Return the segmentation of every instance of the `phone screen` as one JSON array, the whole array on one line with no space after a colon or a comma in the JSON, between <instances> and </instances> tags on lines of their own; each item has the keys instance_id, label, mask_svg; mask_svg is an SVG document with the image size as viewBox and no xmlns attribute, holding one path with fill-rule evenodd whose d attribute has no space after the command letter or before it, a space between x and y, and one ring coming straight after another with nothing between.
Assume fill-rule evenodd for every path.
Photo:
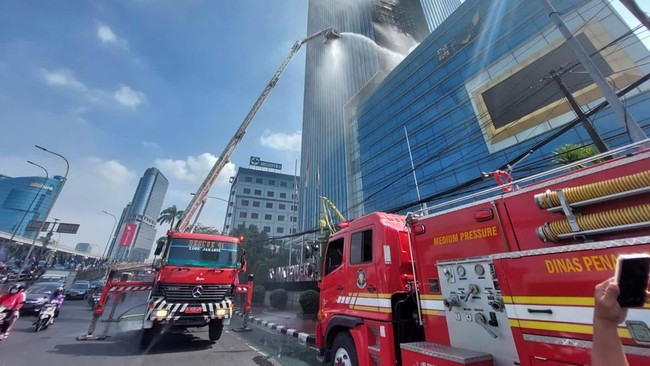
<instances>
[{"instance_id":1,"label":"phone screen","mask_svg":"<svg viewBox=\"0 0 650 366\"><path fill-rule=\"evenodd\" d=\"M637 258L621 258L618 265L617 272L618 285L620 289L620 294L617 300L622 307L638 307L643 306L648 285L648 277L650 270L650 258L646 257L641 257Z\"/></svg>"}]
</instances>

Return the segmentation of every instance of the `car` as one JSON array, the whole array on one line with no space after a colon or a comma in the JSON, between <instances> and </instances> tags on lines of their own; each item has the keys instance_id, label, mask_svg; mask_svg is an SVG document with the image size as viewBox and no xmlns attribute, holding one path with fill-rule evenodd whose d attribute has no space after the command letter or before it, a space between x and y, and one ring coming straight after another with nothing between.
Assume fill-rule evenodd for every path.
<instances>
[{"instance_id":1,"label":"car","mask_svg":"<svg viewBox=\"0 0 650 366\"><path fill-rule=\"evenodd\" d=\"M37 283L28 288L25 293L26 297L25 303L21 309L21 312L25 313L34 312L38 312L46 301L57 288L61 287L61 284L57 282L44 282L40 283Z\"/></svg>"},{"instance_id":2,"label":"car","mask_svg":"<svg viewBox=\"0 0 650 366\"><path fill-rule=\"evenodd\" d=\"M103 279L98 279L90 281L90 287L93 291L94 290L98 288L103 288L106 282L107 281Z\"/></svg>"},{"instance_id":3,"label":"car","mask_svg":"<svg viewBox=\"0 0 650 366\"><path fill-rule=\"evenodd\" d=\"M89 281L76 281L66 292L66 299L84 299L87 295L90 289L90 285Z\"/></svg>"}]
</instances>

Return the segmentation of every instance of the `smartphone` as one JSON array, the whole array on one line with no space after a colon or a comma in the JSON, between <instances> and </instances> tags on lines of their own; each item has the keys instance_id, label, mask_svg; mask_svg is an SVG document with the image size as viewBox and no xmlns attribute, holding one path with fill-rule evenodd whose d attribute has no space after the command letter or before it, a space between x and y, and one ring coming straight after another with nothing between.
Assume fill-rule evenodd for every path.
<instances>
[{"instance_id":1,"label":"smartphone","mask_svg":"<svg viewBox=\"0 0 650 366\"><path fill-rule=\"evenodd\" d=\"M644 305L646 292L650 273L650 254L638 254L622 255L618 256L615 278L620 289L620 293L618 297L618 301L621 307L629 308L630 307L640 307Z\"/></svg>"}]
</instances>

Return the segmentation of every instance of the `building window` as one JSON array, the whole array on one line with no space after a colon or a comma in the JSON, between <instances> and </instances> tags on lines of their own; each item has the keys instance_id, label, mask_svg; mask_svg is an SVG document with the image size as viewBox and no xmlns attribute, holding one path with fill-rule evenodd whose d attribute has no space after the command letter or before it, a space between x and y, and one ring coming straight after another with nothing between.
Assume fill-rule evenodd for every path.
<instances>
[{"instance_id":1,"label":"building window","mask_svg":"<svg viewBox=\"0 0 650 366\"><path fill-rule=\"evenodd\" d=\"M241 203L242 206L249 206L249 200L242 200Z\"/></svg>"},{"instance_id":2,"label":"building window","mask_svg":"<svg viewBox=\"0 0 650 366\"><path fill-rule=\"evenodd\" d=\"M285 181L281 181L283 182L280 182L280 186L283 187L287 187L288 185L289 184Z\"/></svg>"},{"instance_id":3,"label":"building window","mask_svg":"<svg viewBox=\"0 0 650 366\"><path fill-rule=\"evenodd\" d=\"M254 193L256 195L261 196L261 192L262 194L261 190L255 190Z\"/></svg>"},{"instance_id":4,"label":"building window","mask_svg":"<svg viewBox=\"0 0 650 366\"><path fill-rule=\"evenodd\" d=\"M277 227L276 229L276 233L282 234L283 232L284 234L284 231L282 227Z\"/></svg>"},{"instance_id":5,"label":"building window","mask_svg":"<svg viewBox=\"0 0 650 366\"><path fill-rule=\"evenodd\" d=\"M251 189L249 188L244 188L243 191L244 194L249 194L251 193Z\"/></svg>"},{"instance_id":6,"label":"building window","mask_svg":"<svg viewBox=\"0 0 650 366\"><path fill-rule=\"evenodd\" d=\"M283 215L278 215L278 221L285 221L285 216Z\"/></svg>"},{"instance_id":7,"label":"building window","mask_svg":"<svg viewBox=\"0 0 650 366\"><path fill-rule=\"evenodd\" d=\"M297 217L293 216L292 218L291 216L291 222L295 222L293 223L297 222Z\"/></svg>"},{"instance_id":8,"label":"building window","mask_svg":"<svg viewBox=\"0 0 650 366\"><path fill-rule=\"evenodd\" d=\"M363 263L372 262L372 230L365 230L365 231L352 234L351 238L350 257L350 264L359 264Z\"/></svg>"},{"instance_id":9,"label":"building window","mask_svg":"<svg viewBox=\"0 0 650 366\"><path fill-rule=\"evenodd\" d=\"M259 214L257 213L251 213L251 219L257 219L259 218Z\"/></svg>"},{"instance_id":10,"label":"building window","mask_svg":"<svg viewBox=\"0 0 650 366\"><path fill-rule=\"evenodd\" d=\"M268 191L267 194L268 197L274 197L274 192L272 191Z\"/></svg>"},{"instance_id":11,"label":"building window","mask_svg":"<svg viewBox=\"0 0 650 366\"><path fill-rule=\"evenodd\" d=\"M280 193L280 198L284 198L283 199L287 197L287 194L283 192Z\"/></svg>"},{"instance_id":12,"label":"building window","mask_svg":"<svg viewBox=\"0 0 650 366\"><path fill-rule=\"evenodd\" d=\"M286 209L286 205L284 204L279 204L279 208L280 210L284 210Z\"/></svg>"},{"instance_id":13,"label":"building window","mask_svg":"<svg viewBox=\"0 0 650 366\"><path fill-rule=\"evenodd\" d=\"M240 212L239 217L242 218L247 218L247 212Z\"/></svg>"},{"instance_id":14,"label":"building window","mask_svg":"<svg viewBox=\"0 0 650 366\"><path fill-rule=\"evenodd\" d=\"M263 182L262 178L256 178L256 183L258 184L262 184Z\"/></svg>"},{"instance_id":15,"label":"building window","mask_svg":"<svg viewBox=\"0 0 650 366\"><path fill-rule=\"evenodd\" d=\"M335 240L329 243L326 254L324 262L325 270L325 275L329 274L338 268L339 268L342 263L343 258L344 240L342 237L341 239Z\"/></svg>"},{"instance_id":16,"label":"building window","mask_svg":"<svg viewBox=\"0 0 650 366\"><path fill-rule=\"evenodd\" d=\"M297 211L298 209L296 205L292 205L292 211Z\"/></svg>"},{"instance_id":17,"label":"building window","mask_svg":"<svg viewBox=\"0 0 650 366\"><path fill-rule=\"evenodd\" d=\"M293 228L292 230L291 228L291 233L295 234L297 229Z\"/></svg>"},{"instance_id":18,"label":"building window","mask_svg":"<svg viewBox=\"0 0 650 366\"><path fill-rule=\"evenodd\" d=\"M270 214L265 214L265 220L272 220L272 215Z\"/></svg>"},{"instance_id":19,"label":"building window","mask_svg":"<svg viewBox=\"0 0 650 366\"><path fill-rule=\"evenodd\" d=\"M275 184L275 180L269 180L268 183L270 186L274 186Z\"/></svg>"},{"instance_id":20,"label":"building window","mask_svg":"<svg viewBox=\"0 0 650 366\"><path fill-rule=\"evenodd\" d=\"M244 180L246 182L252 182L252 177L245 177Z\"/></svg>"},{"instance_id":21,"label":"building window","mask_svg":"<svg viewBox=\"0 0 650 366\"><path fill-rule=\"evenodd\" d=\"M264 226L263 231L264 232L270 233L271 231L271 227L269 226Z\"/></svg>"},{"instance_id":22,"label":"building window","mask_svg":"<svg viewBox=\"0 0 650 366\"><path fill-rule=\"evenodd\" d=\"M260 207L260 201L253 201L253 207Z\"/></svg>"},{"instance_id":23,"label":"building window","mask_svg":"<svg viewBox=\"0 0 650 366\"><path fill-rule=\"evenodd\" d=\"M272 209L273 207L273 203L267 202L266 204L266 208Z\"/></svg>"}]
</instances>

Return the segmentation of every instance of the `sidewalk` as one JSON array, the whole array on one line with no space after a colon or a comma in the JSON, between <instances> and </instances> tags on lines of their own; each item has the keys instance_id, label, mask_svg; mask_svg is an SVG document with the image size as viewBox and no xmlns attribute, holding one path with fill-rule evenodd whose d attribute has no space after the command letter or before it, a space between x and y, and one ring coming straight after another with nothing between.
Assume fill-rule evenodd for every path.
<instances>
[{"instance_id":1,"label":"sidewalk","mask_svg":"<svg viewBox=\"0 0 650 366\"><path fill-rule=\"evenodd\" d=\"M256 323L271 329L275 330L279 333L297 338L308 346L315 346L315 332L317 320L313 319L301 319L297 317L297 311L293 310L279 310L261 306L254 306L247 321ZM244 313L239 309L234 309L237 316L243 317Z\"/></svg>"}]
</instances>

